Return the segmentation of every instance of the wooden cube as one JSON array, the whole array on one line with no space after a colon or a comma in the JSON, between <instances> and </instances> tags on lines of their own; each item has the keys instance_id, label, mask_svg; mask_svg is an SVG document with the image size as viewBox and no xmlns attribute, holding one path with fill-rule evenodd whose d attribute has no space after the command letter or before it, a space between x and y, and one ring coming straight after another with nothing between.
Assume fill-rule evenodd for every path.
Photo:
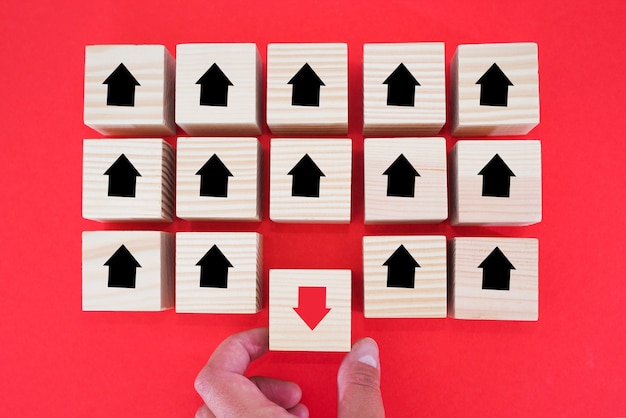
<instances>
[{"instance_id":1,"label":"wooden cube","mask_svg":"<svg viewBox=\"0 0 626 418\"><path fill-rule=\"evenodd\" d=\"M319 351L348 352L351 347L351 270L269 270L270 288L269 313L269 350L286 351Z\"/></svg>"},{"instance_id":2,"label":"wooden cube","mask_svg":"<svg viewBox=\"0 0 626 418\"><path fill-rule=\"evenodd\" d=\"M87 311L158 311L172 308L174 303L174 240L172 234L152 231L89 231L82 234L82 310Z\"/></svg>"},{"instance_id":3,"label":"wooden cube","mask_svg":"<svg viewBox=\"0 0 626 418\"><path fill-rule=\"evenodd\" d=\"M366 318L442 318L446 316L446 236L367 236L363 238L364 298L364 314Z\"/></svg>"},{"instance_id":4,"label":"wooden cube","mask_svg":"<svg viewBox=\"0 0 626 418\"><path fill-rule=\"evenodd\" d=\"M84 113L84 123L104 135L131 135L135 136L154 135L170 135L176 132L174 117L174 102L175 62L168 50L163 45L95 45L86 47L85 60Z\"/></svg>"},{"instance_id":5,"label":"wooden cube","mask_svg":"<svg viewBox=\"0 0 626 418\"><path fill-rule=\"evenodd\" d=\"M188 313L256 313L262 308L262 236L256 233L240 232L217 233L209 232L183 232L176 235L176 311Z\"/></svg>"},{"instance_id":6,"label":"wooden cube","mask_svg":"<svg viewBox=\"0 0 626 418\"><path fill-rule=\"evenodd\" d=\"M270 218L276 222L296 222L349 223L351 212L351 173L352 145L350 139L274 139L270 143Z\"/></svg>"},{"instance_id":7,"label":"wooden cube","mask_svg":"<svg viewBox=\"0 0 626 418\"><path fill-rule=\"evenodd\" d=\"M348 125L348 85L347 44L339 43L325 43L311 44L300 43L296 44L269 44L267 52L267 124L274 135L334 135L347 133Z\"/></svg>"},{"instance_id":8,"label":"wooden cube","mask_svg":"<svg viewBox=\"0 0 626 418\"><path fill-rule=\"evenodd\" d=\"M363 60L363 117L363 135L376 136L394 135L398 136L433 135L438 133L446 122L445 65L444 43L439 42L431 43L407 43L365 44Z\"/></svg>"},{"instance_id":9,"label":"wooden cube","mask_svg":"<svg viewBox=\"0 0 626 418\"><path fill-rule=\"evenodd\" d=\"M191 135L207 136L230 135L236 136L259 135L262 130L262 105L261 100L262 70L260 56L255 43L214 43L212 44L185 44L177 45L176 62L176 123L186 132Z\"/></svg>"},{"instance_id":10,"label":"wooden cube","mask_svg":"<svg viewBox=\"0 0 626 418\"><path fill-rule=\"evenodd\" d=\"M536 321L538 317L538 240L531 238L499 238L456 238L451 241L451 245L448 305L450 316L459 319L480 319Z\"/></svg>"},{"instance_id":11,"label":"wooden cube","mask_svg":"<svg viewBox=\"0 0 626 418\"><path fill-rule=\"evenodd\" d=\"M177 144L177 158L176 209L178 217L190 220L234 220L257 221L261 219L261 190L262 150L257 138L188 138L180 137Z\"/></svg>"},{"instance_id":12,"label":"wooden cube","mask_svg":"<svg viewBox=\"0 0 626 418\"><path fill-rule=\"evenodd\" d=\"M456 51L451 64L452 123L451 130L454 136L505 135L522 135L527 133L539 123L538 52L536 43L502 43L493 44L459 45Z\"/></svg>"},{"instance_id":13,"label":"wooden cube","mask_svg":"<svg viewBox=\"0 0 626 418\"><path fill-rule=\"evenodd\" d=\"M365 223L401 222L408 223L415 222L440 222L446 219L448 215L447 193L446 146L445 138L367 138L364 143L364 175Z\"/></svg>"},{"instance_id":14,"label":"wooden cube","mask_svg":"<svg viewBox=\"0 0 626 418\"><path fill-rule=\"evenodd\" d=\"M102 221L172 221L174 214L173 202L174 184L174 152L171 146L161 139L85 139L83 145L83 218Z\"/></svg>"},{"instance_id":15,"label":"wooden cube","mask_svg":"<svg viewBox=\"0 0 626 418\"><path fill-rule=\"evenodd\" d=\"M541 143L537 140L468 140L457 142L451 153L452 188L451 223L455 225L527 225L540 222L542 217Z\"/></svg>"}]
</instances>

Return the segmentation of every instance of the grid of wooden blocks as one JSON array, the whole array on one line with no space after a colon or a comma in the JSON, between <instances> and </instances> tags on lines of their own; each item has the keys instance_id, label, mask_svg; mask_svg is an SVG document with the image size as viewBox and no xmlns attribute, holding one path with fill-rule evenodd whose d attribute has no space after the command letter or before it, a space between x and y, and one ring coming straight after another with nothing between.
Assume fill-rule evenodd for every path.
<instances>
[{"instance_id":1,"label":"grid of wooden blocks","mask_svg":"<svg viewBox=\"0 0 626 418\"><path fill-rule=\"evenodd\" d=\"M261 221L263 154L259 139L265 119L272 134L269 149L269 220L287 223L351 223L353 140L344 137L348 131L348 56L346 43L270 44L267 49L267 85L265 101L262 97L263 67L257 45L249 44L183 44L176 47L176 59L161 45L103 45L86 47L84 123L105 135L127 137L83 140L83 218L104 222L143 221L172 222L176 217L193 221ZM437 136L446 122L445 43L423 43L365 44L363 49L364 219L365 224L439 223L449 219L452 225L529 225L542 221L541 146L537 139L460 139L447 155L446 138ZM509 320L538 320L538 240L531 238L484 238L407 235L363 236L364 315L368 318L443 318ZM254 232L89 231L83 233L83 310L161 310L174 307L181 313L257 313L262 307L262 236ZM524 135L539 123L538 63L536 43L459 45L451 64L452 136ZM270 349L296 351L349 351L351 342L352 271L348 270L271 270L269 274ZM174 147L161 137L175 134L177 125L189 136L179 136Z\"/></svg>"}]
</instances>

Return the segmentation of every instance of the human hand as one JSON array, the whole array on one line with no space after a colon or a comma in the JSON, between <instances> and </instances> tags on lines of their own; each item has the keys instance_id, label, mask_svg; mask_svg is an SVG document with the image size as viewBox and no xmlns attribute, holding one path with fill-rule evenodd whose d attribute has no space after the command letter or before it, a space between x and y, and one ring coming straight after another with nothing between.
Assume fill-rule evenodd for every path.
<instances>
[{"instance_id":1,"label":"human hand","mask_svg":"<svg viewBox=\"0 0 626 418\"><path fill-rule=\"evenodd\" d=\"M308 409L301 403L302 391L296 383L265 377L256 377L246 378L244 374L251 361L257 359L268 351L269 339L267 327L243 332L230 337L220 344L196 379L195 387L205 403L196 414L196 418L219 418L224 417L257 418L308 418L309 414ZM343 360L338 373L339 402L338 413L339 418L384 418L384 413L380 389L380 378L378 348L375 342L369 338L357 342Z\"/></svg>"}]
</instances>

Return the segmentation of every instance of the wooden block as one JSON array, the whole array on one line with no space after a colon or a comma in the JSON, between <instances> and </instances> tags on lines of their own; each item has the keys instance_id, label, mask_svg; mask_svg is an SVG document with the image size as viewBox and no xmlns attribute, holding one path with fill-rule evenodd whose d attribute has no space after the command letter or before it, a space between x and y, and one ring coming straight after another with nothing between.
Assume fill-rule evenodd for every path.
<instances>
[{"instance_id":1,"label":"wooden block","mask_svg":"<svg viewBox=\"0 0 626 418\"><path fill-rule=\"evenodd\" d=\"M261 188L262 150L257 138L186 138L180 137L177 144L177 177L176 190L177 216L184 219L195 220L234 220L257 221L261 219Z\"/></svg>"},{"instance_id":2,"label":"wooden block","mask_svg":"<svg viewBox=\"0 0 626 418\"><path fill-rule=\"evenodd\" d=\"M451 63L452 124L451 129L453 135L458 136L502 135L522 135L527 133L539 123L538 54L536 43L503 43L496 44L459 45Z\"/></svg>"},{"instance_id":3,"label":"wooden block","mask_svg":"<svg viewBox=\"0 0 626 418\"><path fill-rule=\"evenodd\" d=\"M261 309L262 303L262 236L256 233L240 232L217 233L207 232L184 232L176 234L176 311L188 313L256 313Z\"/></svg>"},{"instance_id":4,"label":"wooden block","mask_svg":"<svg viewBox=\"0 0 626 418\"><path fill-rule=\"evenodd\" d=\"M269 315L270 350L287 351L319 351L348 352L351 346L351 270L269 270L270 286Z\"/></svg>"},{"instance_id":5,"label":"wooden block","mask_svg":"<svg viewBox=\"0 0 626 418\"><path fill-rule=\"evenodd\" d=\"M261 96L262 70L260 56L255 43L214 43L212 44L177 44L176 63L176 122L187 134L205 136L230 135L236 136L259 135L262 130L262 109Z\"/></svg>"},{"instance_id":6,"label":"wooden block","mask_svg":"<svg viewBox=\"0 0 626 418\"><path fill-rule=\"evenodd\" d=\"M539 140L481 140L457 141L451 153L452 188L451 223L455 225L527 225L540 222L542 217L541 154L541 145Z\"/></svg>"},{"instance_id":7,"label":"wooden block","mask_svg":"<svg viewBox=\"0 0 626 418\"><path fill-rule=\"evenodd\" d=\"M349 223L351 212L351 171L352 145L350 139L275 139L271 140L270 155L270 218L276 222L310 222L333 223Z\"/></svg>"},{"instance_id":8,"label":"wooden block","mask_svg":"<svg viewBox=\"0 0 626 418\"><path fill-rule=\"evenodd\" d=\"M446 236L365 236L363 240L364 290L364 314L366 318L442 318L446 316Z\"/></svg>"},{"instance_id":9,"label":"wooden block","mask_svg":"<svg viewBox=\"0 0 626 418\"><path fill-rule=\"evenodd\" d=\"M363 90L364 104L364 120L363 131L364 135L375 136L396 135L401 136L426 135L436 135L446 122L445 68L445 58L444 43L434 42L432 43L404 43L364 44L363 70L364 84Z\"/></svg>"},{"instance_id":10,"label":"wooden block","mask_svg":"<svg viewBox=\"0 0 626 418\"><path fill-rule=\"evenodd\" d=\"M86 139L83 143L83 218L102 221L172 221L174 213L173 203L174 183L174 152L171 146L161 139Z\"/></svg>"},{"instance_id":11,"label":"wooden block","mask_svg":"<svg viewBox=\"0 0 626 418\"><path fill-rule=\"evenodd\" d=\"M154 135L170 135L175 133L174 108L175 62L168 50L163 45L95 45L86 47L85 60L84 123L104 135L131 135L135 136Z\"/></svg>"},{"instance_id":12,"label":"wooden block","mask_svg":"<svg viewBox=\"0 0 626 418\"><path fill-rule=\"evenodd\" d=\"M158 311L172 308L174 304L174 240L172 234L153 231L89 231L82 234L82 307L84 311Z\"/></svg>"},{"instance_id":13,"label":"wooden block","mask_svg":"<svg viewBox=\"0 0 626 418\"><path fill-rule=\"evenodd\" d=\"M347 44L339 43L326 43L310 44L301 43L297 44L269 44L267 54L267 124L274 135L329 135L346 134L348 127L348 93Z\"/></svg>"},{"instance_id":14,"label":"wooden block","mask_svg":"<svg viewBox=\"0 0 626 418\"><path fill-rule=\"evenodd\" d=\"M499 238L456 238L451 241L450 278L448 301L449 316L459 319L480 319L536 321L538 317L538 240L531 238Z\"/></svg>"},{"instance_id":15,"label":"wooden block","mask_svg":"<svg viewBox=\"0 0 626 418\"><path fill-rule=\"evenodd\" d=\"M367 138L364 143L365 223L399 222L442 222L448 217L447 193L446 146L445 138Z\"/></svg>"}]
</instances>

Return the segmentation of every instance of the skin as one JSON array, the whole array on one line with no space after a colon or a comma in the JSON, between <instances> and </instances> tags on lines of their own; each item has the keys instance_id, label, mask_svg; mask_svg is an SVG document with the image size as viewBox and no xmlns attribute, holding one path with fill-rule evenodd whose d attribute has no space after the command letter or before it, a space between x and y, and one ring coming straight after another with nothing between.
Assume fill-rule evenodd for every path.
<instances>
[{"instance_id":1,"label":"skin","mask_svg":"<svg viewBox=\"0 0 626 418\"><path fill-rule=\"evenodd\" d=\"M254 377L248 378L244 375L250 363L265 354L269 348L268 328L259 328L233 335L219 345L196 379L195 388L205 403L196 413L196 418L220 418L224 417L253 418L275 417L280 418L309 418L309 412L306 406L301 403L302 395L301 389L296 383L265 377ZM351 352L346 355L339 369L337 378L339 399L338 418L384 418L384 411L380 388L380 368L378 347L372 339L366 338L355 343Z\"/></svg>"}]
</instances>

